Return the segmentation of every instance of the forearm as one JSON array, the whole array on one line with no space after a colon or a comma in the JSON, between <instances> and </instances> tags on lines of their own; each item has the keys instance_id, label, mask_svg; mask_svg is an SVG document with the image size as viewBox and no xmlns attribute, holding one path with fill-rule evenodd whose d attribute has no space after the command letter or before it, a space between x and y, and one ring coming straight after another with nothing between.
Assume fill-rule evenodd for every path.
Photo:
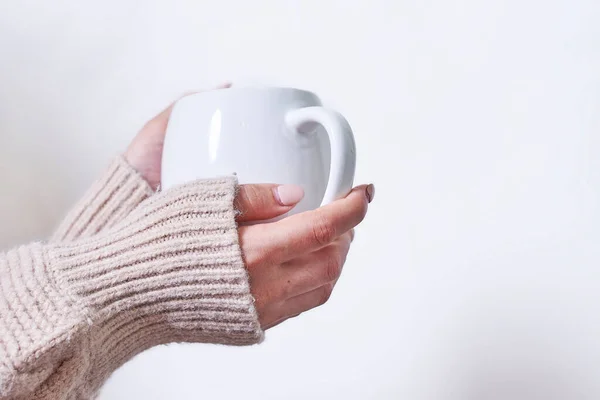
<instances>
[{"instance_id":1,"label":"forearm","mask_svg":"<svg viewBox=\"0 0 600 400\"><path fill-rule=\"evenodd\" d=\"M97 233L110 228L124 218L144 200L152 195L153 191L150 186L134 168L129 165L123 157L119 156L114 159L109 166L87 191L84 195L68 213L51 238L51 242L61 242L70 241L85 237L89 237Z\"/></svg>"},{"instance_id":2,"label":"forearm","mask_svg":"<svg viewBox=\"0 0 600 400\"><path fill-rule=\"evenodd\" d=\"M56 399L89 398L111 373L130 358L149 347L168 342L206 342L242 345L259 342L262 336L239 247L233 202L236 181L229 178L195 183L149 198L111 229L95 236L68 243L34 244L9 251L0 257L0 399Z\"/></svg>"},{"instance_id":3,"label":"forearm","mask_svg":"<svg viewBox=\"0 0 600 400\"><path fill-rule=\"evenodd\" d=\"M68 358L73 356L73 349L80 345L79 340L68 342L73 335L77 336L82 327L81 321L85 320L85 311L81 304L68 296L58 288L52 273L47 267L47 253L43 244L34 244L14 249L0 255L0 399L11 399L32 398L34 389L40 392L43 385L53 375L60 375L59 366ZM72 382L81 379L75 367L68 372ZM63 371L69 368L72 363L64 363ZM56 398L67 398L63 396Z\"/></svg>"}]
</instances>

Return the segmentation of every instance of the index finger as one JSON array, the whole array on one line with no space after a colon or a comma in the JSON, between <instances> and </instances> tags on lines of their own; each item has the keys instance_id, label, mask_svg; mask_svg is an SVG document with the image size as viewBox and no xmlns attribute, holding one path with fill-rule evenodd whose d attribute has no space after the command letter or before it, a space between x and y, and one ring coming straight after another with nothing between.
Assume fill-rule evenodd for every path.
<instances>
[{"instance_id":1,"label":"index finger","mask_svg":"<svg viewBox=\"0 0 600 400\"><path fill-rule=\"evenodd\" d=\"M269 252L282 261L286 261L303 254L317 250L327 245L346 232L352 229L364 219L368 208L367 185L362 185L353 189L346 197L314 210L296 214L279 221L263 225L263 234L262 243L266 243Z\"/></svg>"}]
</instances>

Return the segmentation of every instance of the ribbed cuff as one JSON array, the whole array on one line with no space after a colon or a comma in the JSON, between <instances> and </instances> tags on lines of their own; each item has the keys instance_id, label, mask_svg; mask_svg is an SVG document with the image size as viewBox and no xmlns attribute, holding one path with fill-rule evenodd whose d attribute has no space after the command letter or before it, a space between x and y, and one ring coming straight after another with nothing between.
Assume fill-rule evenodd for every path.
<instances>
[{"instance_id":1,"label":"ribbed cuff","mask_svg":"<svg viewBox=\"0 0 600 400\"><path fill-rule=\"evenodd\" d=\"M28 245L0 255L0 398L90 398L114 370L138 353L156 345L174 342L200 342L242 345L258 343L263 338L240 248L233 204L237 183L234 177L195 182L157 194L144 201L111 229L90 237L70 242Z\"/></svg>"},{"instance_id":2,"label":"ribbed cuff","mask_svg":"<svg viewBox=\"0 0 600 400\"><path fill-rule=\"evenodd\" d=\"M0 399L63 398L59 396L47 397L33 395L54 373L66 356L60 353L64 343L76 332L79 321L85 321L85 309L75 300L68 296L55 285L45 251L45 246L39 243L16 248L0 254ZM72 373L74 381L76 375Z\"/></svg>"},{"instance_id":3,"label":"ribbed cuff","mask_svg":"<svg viewBox=\"0 0 600 400\"><path fill-rule=\"evenodd\" d=\"M191 183L156 195L146 200L108 233L103 232L86 240L52 246L48 253L52 265L56 268L59 285L65 287L76 298L82 299L89 311L90 316L100 327L94 336L95 348L104 353L103 363L123 362L138 352L161 343L176 342L205 342L241 345L257 343L263 338L240 249L233 203L237 184L235 177Z\"/></svg>"},{"instance_id":4,"label":"ribbed cuff","mask_svg":"<svg viewBox=\"0 0 600 400\"><path fill-rule=\"evenodd\" d=\"M77 239L91 236L103 230L111 227L116 223L121 220L144 200L153 194L151 187L135 169L129 165L122 156L118 156L112 162L101 177L90 187L83 197L67 215L52 237L51 242L72 241Z\"/></svg>"}]
</instances>

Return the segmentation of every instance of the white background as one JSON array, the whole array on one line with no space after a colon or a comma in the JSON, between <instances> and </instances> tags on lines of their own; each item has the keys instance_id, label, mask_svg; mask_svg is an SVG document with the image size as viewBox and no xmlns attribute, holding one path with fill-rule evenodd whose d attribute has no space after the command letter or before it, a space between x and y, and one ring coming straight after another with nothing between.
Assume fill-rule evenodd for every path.
<instances>
[{"instance_id":1,"label":"white background","mask_svg":"<svg viewBox=\"0 0 600 400\"><path fill-rule=\"evenodd\" d=\"M245 349L205 345L170 346L146 352L115 373L102 392L101 400L118 399L599 399L600 393L600 4L597 0L536 0L204 1L134 1L0 0L0 239L3 247L44 237L113 155L124 148L140 126L180 93L228 80L290 85L311 89L347 116L354 129L359 153L357 182L375 182L378 191L365 223L360 227L343 276L329 304L268 332L265 344Z\"/></svg>"}]
</instances>

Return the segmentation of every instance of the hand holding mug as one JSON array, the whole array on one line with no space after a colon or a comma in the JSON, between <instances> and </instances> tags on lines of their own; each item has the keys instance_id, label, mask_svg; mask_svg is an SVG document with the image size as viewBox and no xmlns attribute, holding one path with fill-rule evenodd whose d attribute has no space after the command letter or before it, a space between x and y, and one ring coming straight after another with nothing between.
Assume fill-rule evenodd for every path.
<instances>
[{"instance_id":1,"label":"hand holding mug","mask_svg":"<svg viewBox=\"0 0 600 400\"><path fill-rule=\"evenodd\" d=\"M354 235L353 228L363 220L374 194L373 185L355 187L348 196L317 209L297 214L275 222L241 226L238 230L243 255L250 279L250 285L262 328L267 329L301 313L323 304L328 300L341 273ZM296 203L281 204L277 192L282 186L264 184L260 185L242 185L236 199L236 208L243 211L238 217L238 223L259 221L276 217L289 211Z\"/></svg>"},{"instance_id":2,"label":"hand holding mug","mask_svg":"<svg viewBox=\"0 0 600 400\"><path fill-rule=\"evenodd\" d=\"M320 208L293 215L275 222L256 224L251 222L265 221L286 214L304 198L304 191L298 185L256 184L241 185L236 201L236 208L241 212L238 216L240 244L250 278L251 291L256 300L256 306L262 328L267 329L285 320L326 302L341 272L354 234L352 229L361 222L374 195L374 185L356 187L345 197ZM129 146L125 154L126 159L156 189L161 183L161 164L165 134L173 106L171 105L144 126Z\"/></svg>"}]
</instances>

